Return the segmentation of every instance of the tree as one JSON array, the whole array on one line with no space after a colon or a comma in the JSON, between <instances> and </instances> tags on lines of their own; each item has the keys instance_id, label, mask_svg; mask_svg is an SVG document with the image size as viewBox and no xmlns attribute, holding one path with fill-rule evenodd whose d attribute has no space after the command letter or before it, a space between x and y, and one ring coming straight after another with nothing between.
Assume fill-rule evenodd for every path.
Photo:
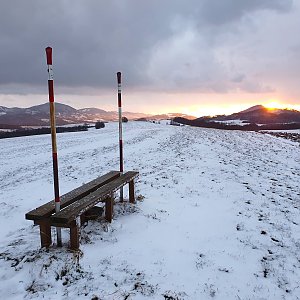
<instances>
[{"instance_id":1,"label":"tree","mask_svg":"<svg viewBox=\"0 0 300 300\"><path fill-rule=\"evenodd\" d=\"M122 117L122 122L126 123L127 121L128 123L128 118L126 117Z\"/></svg>"},{"instance_id":2,"label":"tree","mask_svg":"<svg viewBox=\"0 0 300 300\"><path fill-rule=\"evenodd\" d=\"M101 121L98 120L95 124L95 128L97 129L104 128L105 127L105 123Z\"/></svg>"}]
</instances>

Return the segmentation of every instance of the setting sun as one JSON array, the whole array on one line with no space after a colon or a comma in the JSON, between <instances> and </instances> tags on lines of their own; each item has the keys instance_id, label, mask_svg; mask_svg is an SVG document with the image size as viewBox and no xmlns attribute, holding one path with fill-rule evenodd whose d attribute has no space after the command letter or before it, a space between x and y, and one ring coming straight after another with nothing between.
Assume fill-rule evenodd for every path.
<instances>
[{"instance_id":1,"label":"setting sun","mask_svg":"<svg viewBox=\"0 0 300 300\"><path fill-rule=\"evenodd\" d=\"M298 105L283 104L278 101L273 101L273 100L269 102L268 102L262 105L265 107L270 110L281 109L292 109L299 110L299 108L300 106Z\"/></svg>"},{"instance_id":2,"label":"setting sun","mask_svg":"<svg viewBox=\"0 0 300 300\"><path fill-rule=\"evenodd\" d=\"M276 101L272 101L270 102L269 102L265 104L264 103L264 107L265 107L270 110L278 109L283 108L285 108L284 105L283 105Z\"/></svg>"}]
</instances>

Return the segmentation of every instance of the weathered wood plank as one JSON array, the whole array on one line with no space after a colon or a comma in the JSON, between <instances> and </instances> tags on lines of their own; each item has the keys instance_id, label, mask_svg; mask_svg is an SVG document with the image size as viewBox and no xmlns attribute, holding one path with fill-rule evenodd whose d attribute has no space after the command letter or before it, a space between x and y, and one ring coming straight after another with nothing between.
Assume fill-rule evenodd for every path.
<instances>
[{"instance_id":1,"label":"weathered wood plank","mask_svg":"<svg viewBox=\"0 0 300 300\"><path fill-rule=\"evenodd\" d=\"M90 193L96 190L100 187L119 177L121 172L116 171L112 171L91 181L61 196L61 209L67 206L81 198L86 196ZM29 212L24 217L29 220L39 220L48 217L55 212L55 207L54 200L53 200Z\"/></svg>"},{"instance_id":2,"label":"weathered wood plank","mask_svg":"<svg viewBox=\"0 0 300 300\"><path fill-rule=\"evenodd\" d=\"M67 224L72 221L76 219L76 217L81 215L87 210L94 206L101 201L105 200L111 193L115 192L123 186L131 181L136 177L137 177L139 173L134 171L129 171L112 181L101 187L95 191L84 197L69 205L65 208L60 211L61 212L56 213L50 217L51 223L59 224Z\"/></svg>"}]
</instances>

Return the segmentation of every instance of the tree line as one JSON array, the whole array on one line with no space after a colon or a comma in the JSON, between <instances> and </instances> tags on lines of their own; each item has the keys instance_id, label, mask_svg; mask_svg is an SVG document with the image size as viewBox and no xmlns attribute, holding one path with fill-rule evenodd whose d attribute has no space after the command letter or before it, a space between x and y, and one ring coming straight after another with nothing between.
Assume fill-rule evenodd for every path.
<instances>
[{"instance_id":1,"label":"tree line","mask_svg":"<svg viewBox=\"0 0 300 300\"><path fill-rule=\"evenodd\" d=\"M200 119L193 120L189 120L184 118L178 117L177 117L173 119L174 122L186 125L195 126L195 127L212 128L230 130L256 131L263 130L285 130L300 129L300 123L279 123L271 124L257 125L256 123L252 123L244 125L236 125L221 123L212 121L198 120Z\"/></svg>"},{"instance_id":2,"label":"tree line","mask_svg":"<svg viewBox=\"0 0 300 300\"><path fill-rule=\"evenodd\" d=\"M36 135L49 134L51 133L51 128L45 127L46 128L28 129L18 129L13 131L7 132L0 132L0 139L17 137L26 136ZM56 130L57 133L70 132L87 131L89 126L87 125L77 125L79 126L65 127L57 127Z\"/></svg>"}]
</instances>

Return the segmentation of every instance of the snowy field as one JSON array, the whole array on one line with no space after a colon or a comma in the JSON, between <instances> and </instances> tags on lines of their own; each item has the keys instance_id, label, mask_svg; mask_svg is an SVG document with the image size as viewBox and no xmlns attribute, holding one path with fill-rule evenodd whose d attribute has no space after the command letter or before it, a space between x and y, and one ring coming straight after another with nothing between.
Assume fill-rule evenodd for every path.
<instances>
[{"instance_id":1,"label":"snowy field","mask_svg":"<svg viewBox=\"0 0 300 300\"><path fill-rule=\"evenodd\" d=\"M271 132L276 132L274 133L279 132L294 133L300 134L300 129L297 129L293 130L265 130Z\"/></svg>"},{"instance_id":2,"label":"snowy field","mask_svg":"<svg viewBox=\"0 0 300 300\"><path fill-rule=\"evenodd\" d=\"M286 140L253 132L227 131L138 122L130 122L124 125L125 169L140 171L136 193L139 199L136 205L116 203L116 211L112 225L101 220L91 221L81 229L81 251L76 253L68 250L69 235L67 229L63 230L64 248L51 247L48 251L40 249L39 228L24 218L25 213L53 198L51 147L49 135L14 138L0 141L1 166L0 171L0 281L1 299L163 299L171 300L188 299L300 299L300 194L299 189L300 159L299 144ZM58 143L61 195L107 172L118 168L118 132L116 123L108 123L104 129L85 132L58 134Z\"/></svg>"},{"instance_id":3,"label":"snowy field","mask_svg":"<svg viewBox=\"0 0 300 300\"><path fill-rule=\"evenodd\" d=\"M242 126L249 125L250 123L245 121L245 120L236 119L234 120L226 120L224 121L212 120L217 123L221 123L229 125L237 125Z\"/></svg>"}]
</instances>

